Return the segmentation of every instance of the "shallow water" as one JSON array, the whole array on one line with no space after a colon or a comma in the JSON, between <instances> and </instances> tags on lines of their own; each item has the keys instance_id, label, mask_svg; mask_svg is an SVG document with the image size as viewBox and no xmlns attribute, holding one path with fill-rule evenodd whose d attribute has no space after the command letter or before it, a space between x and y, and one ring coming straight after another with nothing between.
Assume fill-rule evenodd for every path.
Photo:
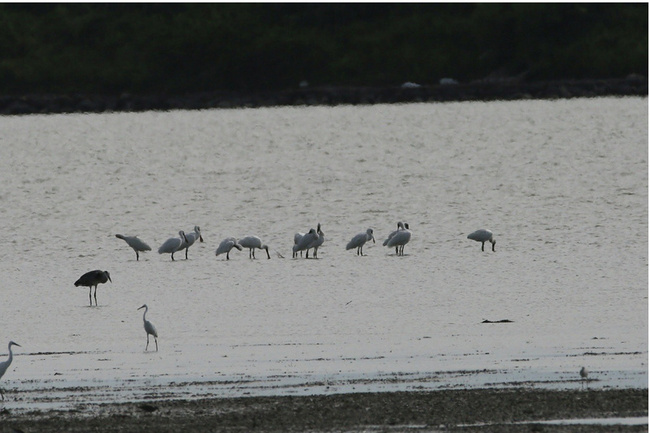
<instances>
[{"instance_id":1,"label":"shallow water","mask_svg":"<svg viewBox=\"0 0 650 433\"><path fill-rule=\"evenodd\" d=\"M0 161L2 234L0 339L18 341L13 365L2 379L8 398L4 405L10 409L68 408L87 403L155 398L287 394L505 386L565 388L647 387L648 283L648 98L600 98L569 100L252 109L10 117L0 118ZM247 251L232 251L230 260L213 255L222 238L258 234L270 247L271 261L261 251L250 261ZM321 222L326 240L315 259L291 259L293 233L307 231ZM188 261L178 252L175 261L155 251L166 239L200 225L205 242L190 247ZM90 269L108 269L113 281L97 288L98 307L88 307L88 290L72 286L78 277ZM401 220L409 223L413 234L402 258L380 244ZM146 339L138 306L149 304L148 318L158 327L160 351L144 351ZM344 248L349 239L371 226L378 243L366 245L363 258ZM114 234L137 235L154 249L136 261L134 252ZM494 253L465 237L483 227L493 230L497 243ZM582 383L577 371L584 365L590 370L590 382ZM505 319L513 323L480 323Z\"/></svg>"}]
</instances>

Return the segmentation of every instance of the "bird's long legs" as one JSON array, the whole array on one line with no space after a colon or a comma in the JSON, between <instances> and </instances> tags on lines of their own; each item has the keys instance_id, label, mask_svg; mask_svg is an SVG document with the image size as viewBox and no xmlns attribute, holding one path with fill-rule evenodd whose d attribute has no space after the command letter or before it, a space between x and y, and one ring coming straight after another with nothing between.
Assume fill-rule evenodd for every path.
<instances>
[{"instance_id":1,"label":"bird's long legs","mask_svg":"<svg viewBox=\"0 0 650 433\"><path fill-rule=\"evenodd\" d=\"M157 337L154 337L156 347L156 351L157 353L158 349Z\"/></svg>"},{"instance_id":2,"label":"bird's long legs","mask_svg":"<svg viewBox=\"0 0 650 433\"><path fill-rule=\"evenodd\" d=\"M89 286L89 296L90 306L92 306L92 286Z\"/></svg>"},{"instance_id":3,"label":"bird's long legs","mask_svg":"<svg viewBox=\"0 0 650 433\"><path fill-rule=\"evenodd\" d=\"M96 295L97 285L95 285L94 295L95 303L96 307L98 305L97 303L97 299ZM92 303L91 301L91 305L92 307Z\"/></svg>"},{"instance_id":4,"label":"bird's long legs","mask_svg":"<svg viewBox=\"0 0 650 433\"><path fill-rule=\"evenodd\" d=\"M136 260L139 261L139 254L137 250L135 251L136 253Z\"/></svg>"},{"instance_id":5,"label":"bird's long legs","mask_svg":"<svg viewBox=\"0 0 650 433\"><path fill-rule=\"evenodd\" d=\"M147 334L147 341L145 351L149 350L148 349L149 339L149 334Z\"/></svg>"}]
</instances>

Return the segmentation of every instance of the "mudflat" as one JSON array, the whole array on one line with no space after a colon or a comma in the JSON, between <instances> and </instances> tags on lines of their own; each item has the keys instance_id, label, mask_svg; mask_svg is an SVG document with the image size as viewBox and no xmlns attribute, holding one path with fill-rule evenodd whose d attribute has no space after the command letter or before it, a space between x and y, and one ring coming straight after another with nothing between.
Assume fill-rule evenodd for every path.
<instances>
[{"instance_id":1,"label":"mudflat","mask_svg":"<svg viewBox=\"0 0 650 433\"><path fill-rule=\"evenodd\" d=\"M113 404L79 404L74 410L15 413L5 410L0 413L1 432L90 432L244 432L326 432L330 431L365 432L419 431L508 432L532 431L573 432L595 431L610 432L626 432L647 431L647 422L635 425L613 424L546 424L546 420L647 417L648 409L648 389L576 390L537 390L528 388L505 389L446 390L427 392L392 392L336 394L331 395L216 398L160 401L153 398L145 402Z\"/></svg>"}]
</instances>

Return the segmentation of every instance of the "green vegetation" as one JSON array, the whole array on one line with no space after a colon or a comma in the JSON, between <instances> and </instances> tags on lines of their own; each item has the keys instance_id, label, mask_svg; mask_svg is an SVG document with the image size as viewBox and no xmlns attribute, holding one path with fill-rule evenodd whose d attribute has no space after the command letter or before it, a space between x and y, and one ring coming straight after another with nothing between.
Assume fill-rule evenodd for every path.
<instances>
[{"instance_id":1,"label":"green vegetation","mask_svg":"<svg viewBox=\"0 0 650 433\"><path fill-rule=\"evenodd\" d=\"M226 90L276 90L296 87L303 79L315 86L395 86L407 81L431 84L446 76L462 81L481 79L496 72L505 76L525 74L527 80L620 78L632 73L648 75L648 4L383 4L74 4L0 4L0 94L47 93L177 93Z\"/></svg>"}]
</instances>

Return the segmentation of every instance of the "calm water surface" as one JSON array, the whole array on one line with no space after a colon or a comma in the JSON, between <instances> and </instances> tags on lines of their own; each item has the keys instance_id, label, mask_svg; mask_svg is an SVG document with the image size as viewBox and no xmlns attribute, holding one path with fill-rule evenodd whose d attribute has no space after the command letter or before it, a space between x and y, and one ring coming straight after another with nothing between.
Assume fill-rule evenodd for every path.
<instances>
[{"instance_id":1,"label":"calm water surface","mask_svg":"<svg viewBox=\"0 0 650 433\"><path fill-rule=\"evenodd\" d=\"M5 407L20 410L150 398L314 393L497 386L582 387L578 371L583 364L591 371L589 387L647 387L648 329L648 104L646 98L603 98L572 100L255 109L0 117L1 241L5 253L1 263L0 339L3 349L10 339L19 342L13 364L1 382L8 396ZM213 254L222 238L258 235L270 246L271 260L235 250L228 261ZM306 232L320 222L326 238L317 260L291 259L294 232ZM205 240L174 260L155 251L166 239L200 225ZM93 269L108 269L114 282L98 287L98 307L89 307L87 289L72 285L81 274ZM413 235L402 258L381 244L399 221L409 222ZM160 352L146 351L140 306L148 303L148 317L158 328ZM366 245L364 258L344 249L347 241L371 227L378 243ZM497 240L495 254L465 236L481 227L492 229ZM140 258L114 234L137 235L154 249ZM513 323L483 324L504 319Z\"/></svg>"}]
</instances>

